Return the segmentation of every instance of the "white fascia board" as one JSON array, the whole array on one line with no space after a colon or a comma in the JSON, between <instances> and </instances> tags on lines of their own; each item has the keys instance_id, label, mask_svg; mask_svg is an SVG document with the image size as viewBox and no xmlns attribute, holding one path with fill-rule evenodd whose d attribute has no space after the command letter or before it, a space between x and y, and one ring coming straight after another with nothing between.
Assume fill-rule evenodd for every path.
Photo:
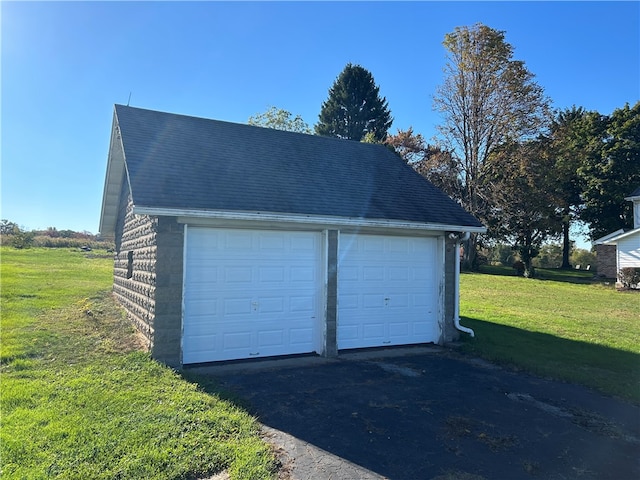
<instances>
[{"instance_id":1,"label":"white fascia board","mask_svg":"<svg viewBox=\"0 0 640 480\"><path fill-rule=\"evenodd\" d=\"M631 230L613 237L601 242L602 243L606 245L613 245L617 244L618 241L622 239L636 234L640 234L640 228L636 228L638 229Z\"/></svg>"},{"instance_id":2,"label":"white fascia board","mask_svg":"<svg viewBox=\"0 0 640 480\"><path fill-rule=\"evenodd\" d=\"M122 185L122 179L125 168L124 153L116 115L114 113L107 163L99 227L100 234L108 238L115 236L115 229Z\"/></svg>"},{"instance_id":3,"label":"white fascia board","mask_svg":"<svg viewBox=\"0 0 640 480\"><path fill-rule=\"evenodd\" d=\"M624 200L633 202L640 201L640 196L631 196L629 197L625 197Z\"/></svg>"},{"instance_id":4,"label":"white fascia board","mask_svg":"<svg viewBox=\"0 0 640 480\"><path fill-rule=\"evenodd\" d=\"M133 213L143 215L178 217L183 224L196 219L210 220L243 221L250 221L292 224L300 224L324 226L369 228L391 228L407 230L442 231L448 231L478 233L485 233L487 228L458 225L437 224L394 220L353 218L307 215L285 214L266 212L201 211L203 210L169 209L146 207L133 207Z\"/></svg>"},{"instance_id":5,"label":"white fascia board","mask_svg":"<svg viewBox=\"0 0 640 480\"><path fill-rule=\"evenodd\" d=\"M593 241L593 245L604 244L611 239L615 238L624 233L624 229L620 229L618 230Z\"/></svg>"}]
</instances>

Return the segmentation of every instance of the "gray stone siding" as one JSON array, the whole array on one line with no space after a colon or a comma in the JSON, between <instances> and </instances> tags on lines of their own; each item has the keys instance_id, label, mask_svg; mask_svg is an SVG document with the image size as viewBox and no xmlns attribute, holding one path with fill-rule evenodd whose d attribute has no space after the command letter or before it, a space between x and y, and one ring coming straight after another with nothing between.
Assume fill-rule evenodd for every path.
<instances>
[{"instance_id":1,"label":"gray stone siding","mask_svg":"<svg viewBox=\"0 0 640 480\"><path fill-rule=\"evenodd\" d=\"M597 275L601 277L613 279L617 277L617 247L614 245L608 245L600 244L596 246L596 253Z\"/></svg>"},{"instance_id":2,"label":"gray stone siding","mask_svg":"<svg viewBox=\"0 0 640 480\"><path fill-rule=\"evenodd\" d=\"M115 239L116 249L114 268L114 296L127 312L127 317L148 340L148 346L153 358L171 366L179 366L181 362L181 314L182 296L183 226L177 223L176 217L159 217L134 214L132 200L128 196L128 200L122 208Z\"/></svg>"},{"instance_id":3,"label":"gray stone siding","mask_svg":"<svg viewBox=\"0 0 640 480\"><path fill-rule=\"evenodd\" d=\"M155 267L157 252L156 239L157 219L149 216L133 214L133 205L129 199L124 209L124 217L121 213L115 241L116 249L114 264L114 283L113 290L115 297L125 310L128 318L148 340L148 346L152 347L154 332L156 274Z\"/></svg>"}]
</instances>

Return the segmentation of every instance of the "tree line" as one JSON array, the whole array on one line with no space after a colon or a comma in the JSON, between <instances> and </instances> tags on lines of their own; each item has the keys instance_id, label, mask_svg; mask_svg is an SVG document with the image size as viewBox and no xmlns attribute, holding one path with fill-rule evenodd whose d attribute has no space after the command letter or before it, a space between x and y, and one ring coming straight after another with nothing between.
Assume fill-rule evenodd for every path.
<instances>
[{"instance_id":1,"label":"tree line","mask_svg":"<svg viewBox=\"0 0 640 480\"><path fill-rule=\"evenodd\" d=\"M488 234L471 236L464 250L465 268L478 267L478 248L501 244L509 244L524 264L526 276L533 276L532 262L547 241L560 239L562 243L562 267L570 268L571 226L576 222L585 223L593 240L622 228L631 228L633 224L631 204L623 199L640 185L640 103L624 105L607 115L575 106L560 110L552 109L550 100L522 60L513 59L514 49L505 39L505 33L481 24L456 28L442 41L447 54L443 82L434 94L434 107L443 117L431 144L411 128L389 135L393 120L386 98L381 96L372 74L361 66L348 63L330 88L313 131L301 117L272 106L265 114L249 117L249 124L386 145L422 175L444 191L487 226Z\"/></svg>"},{"instance_id":2,"label":"tree line","mask_svg":"<svg viewBox=\"0 0 640 480\"><path fill-rule=\"evenodd\" d=\"M95 249L108 249L113 248L113 242L102 239L99 235L95 235L87 231L79 232L67 229L59 230L55 227L49 227L44 230L28 230L20 226L16 223L3 218L0 222L0 245L9 245L19 249L34 247L63 248L81 248L86 250Z\"/></svg>"}]
</instances>

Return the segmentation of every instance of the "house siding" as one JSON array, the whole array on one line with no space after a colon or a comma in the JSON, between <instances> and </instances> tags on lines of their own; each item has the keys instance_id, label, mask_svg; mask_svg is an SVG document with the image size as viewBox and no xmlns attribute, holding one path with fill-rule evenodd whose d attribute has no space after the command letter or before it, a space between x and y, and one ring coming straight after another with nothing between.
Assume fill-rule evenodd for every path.
<instances>
[{"instance_id":1,"label":"house siding","mask_svg":"<svg viewBox=\"0 0 640 480\"><path fill-rule=\"evenodd\" d=\"M617 276L617 249L615 245L609 245L599 244L596 245L597 271L598 276L608 278L615 279Z\"/></svg>"},{"instance_id":2,"label":"house siding","mask_svg":"<svg viewBox=\"0 0 640 480\"><path fill-rule=\"evenodd\" d=\"M618 270L629 267L633 267L640 268L640 233L636 233L628 236L628 237L618 240L617 244L618 258Z\"/></svg>"}]
</instances>

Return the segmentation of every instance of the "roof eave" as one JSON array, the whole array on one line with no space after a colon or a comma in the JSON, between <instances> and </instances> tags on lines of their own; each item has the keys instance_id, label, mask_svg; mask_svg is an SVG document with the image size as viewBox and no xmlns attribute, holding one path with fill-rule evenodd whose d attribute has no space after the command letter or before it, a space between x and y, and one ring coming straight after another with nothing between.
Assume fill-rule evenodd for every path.
<instances>
[{"instance_id":1,"label":"roof eave","mask_svg":"<svg viewBox=\"0 0 640 480\"><path fill-rule=\"evenodd\" d=\"M103 195L99 229L101 236L108 238L113 238L115 234L120 197L122 190L122 184L124 180L125 166L124 152L116 113L114 112L110 144L109 148Z\"/></svg>"},{"instance_id":2,"label":"roof eave","mask_svg":"<svg viewBox=\"0 0 640 480\"><path fill-rule=\"evenodd\" d=\"M487 228L468 225L443 224L386 219L374 219L347 217L291 214L268 212L222 211L161 208L134 206L133 210L134 214L157 216L169 216L178 217L183 224L198 220L249 221L291 224L301 224L321 226L370 228L390 228L406 230L427 231L446 231L480 233L485 233Z\"/></svg>"},{"instance_id":3,"label":"roof eave","mask_svg":"<svg viewBox=\"0 0 640 480\"><path fill-rule=\"evenodd\" d=\"M601 242L602 244L609 245L616 245L618 241L624 238L640 233L640 228L637 228L620 234L611 238L609 238Z\"/></svg>"}]
</instances>

